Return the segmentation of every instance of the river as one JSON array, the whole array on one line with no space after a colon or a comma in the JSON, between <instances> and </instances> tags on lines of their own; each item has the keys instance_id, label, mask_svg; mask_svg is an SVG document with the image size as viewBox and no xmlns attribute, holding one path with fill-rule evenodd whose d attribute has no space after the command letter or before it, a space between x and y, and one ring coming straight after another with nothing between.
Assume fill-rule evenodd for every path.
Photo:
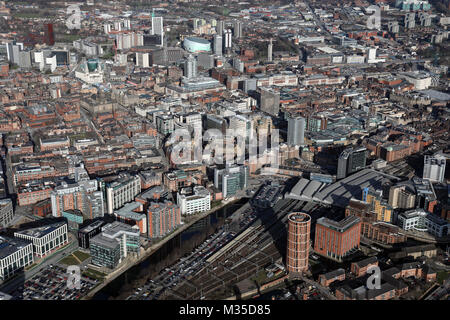
<instances>
[{"instance_id":1,"label":"river","mask_svg":"<svg viewBox=\"0 0 450 320\"><path fill-rule=\"evenodd\" d=\"M167 266L172 264L184 255L188 254L221 226L225 223L226 218L230 216L237 210L248 202L248 198L244 198L229 204L213 212L207 216L201 219L175 237L171 239L155 251L147 258L143 261L129 269L119 276L93 296L92 299L96 300L119 299L124 299L145 282L149 277L153 277Z\"/></svg>"}]
</instances>

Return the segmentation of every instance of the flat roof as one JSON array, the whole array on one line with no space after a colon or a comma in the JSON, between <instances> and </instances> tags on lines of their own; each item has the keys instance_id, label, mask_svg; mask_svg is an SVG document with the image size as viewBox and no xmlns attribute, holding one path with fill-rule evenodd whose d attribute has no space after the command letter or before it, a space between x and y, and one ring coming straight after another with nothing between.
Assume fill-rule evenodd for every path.
<instances>
[{"instance_id":1,"label":"flat roof","mask_svg":"<svg viewBox=\"0 0 450 320\"><path fill-rule=\"evenodd\" d=\"M40 227L33 228L16 232L16 234L20 234L30 236L36 238L41 238L66 224L66 222L58 222L52 224Z\"/></svg>"}]
</instances>

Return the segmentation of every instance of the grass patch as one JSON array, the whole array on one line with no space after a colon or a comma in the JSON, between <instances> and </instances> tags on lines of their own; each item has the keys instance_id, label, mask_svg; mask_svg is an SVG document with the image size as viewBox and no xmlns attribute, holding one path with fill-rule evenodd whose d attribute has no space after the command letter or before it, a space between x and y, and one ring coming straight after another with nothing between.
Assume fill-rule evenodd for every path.
<instances>
[{"instance_id":1,"label":"grass patch","mask_svg":"<svg viewBox=\"0 0 450 320\"><path fill-rule=\"evenodd\" d=\"M67 256L61 260L60 259L60 263L62 263L66 265L78 265L79 263L79 262L76 258L71 255Z\"/></svg>"},{"instance_id":2,"label":"grass patch","mask_svg":"<svg viewBox=\"0 0 450 320\"><path fill-rule=\"evenodd\" d=\"M87 269L87 270L83 272L83 275L96 279L100 281L103 281L106 276L107 275L103 273L92 269L90 268Z\"/></svg>"},{"instance_id":3,"label":"grass patch","mask_svg":"<svg viewBox=\"0 0 450 320\"><path fill-rule=\"evenodd\" d=\"M75 251L72 255L79 259L82 262L89 258L91 256L87 253L85 253L81 251Z\"/></svg>"},{"instance_id":4,"label":"grass patch","mask_svg":"<svg viewBox=\"0 0 450 320\"><path fill-rule=\"evenodd\" d=\"M450 272L446 271L439 271L438 273L437 271L436 279L439 284L442 284L448 277L449 279L450 273Z\"/></svg>"},{"instance_id":5,"label":"grass patch","mask_svg":"<svg viewBox=\"0 0 450 320\"><path fill-rule=\"evenodd\" d=\"M260 270L256 275L251 278L251 280L256 281L258 284L259 285L263 284L268 281L267 274L265 270Z\"/></svg>"}]
</instances>

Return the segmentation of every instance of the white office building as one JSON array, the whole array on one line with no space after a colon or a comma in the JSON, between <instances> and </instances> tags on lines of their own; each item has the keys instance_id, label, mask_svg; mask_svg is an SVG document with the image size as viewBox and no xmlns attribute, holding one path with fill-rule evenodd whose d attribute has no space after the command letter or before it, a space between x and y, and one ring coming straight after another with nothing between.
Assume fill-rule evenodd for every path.
<instances>
[{"instance_id":1,"label":"white office building","mask_svg":"<svg viewBox=\"0 0 450 320\"><path fill-rule=\"evenodd\" d=\"M437 154L433 156L429 156L425 155L424 160L423 178L431 181L432 182L437 182L441 183L444 181L446 162L446 157L440 154Z\"/></svg>"},{"instance_id":2,"label":"white office building","mask_svg":"<svg viewBox=\"0 0 450 320\"><path fill-rule=\"evenodd\" d=\"M33 245L33 251L36 256L41 258L49 254L55 249L64 245L68 243L68 230L66 222L60 222L52 224L46 226L29 229L13 233L15 237L31 241Z\"/></svg>"},{"instance_id":3,"label":"white office building","mask_svg":"<svg viewBox=\"0 0 450 320\"><path fill-rule=\"evenodd\" d=\"M404 231L413 230L424 232L427 232L436 237L444 237L449 234L450 222L434 214L427 212L422 209L413 209L400 214L398 217L398 224Z\"/></svg>"},{"instance_id":4,"label":"white office building","mask_svg":"<svg viewBox=\"0 0 450 320\"><path fill-rule=\"evenodd\" d=\"M201 186L196 186L192 188L190 187L181 189L177 195L177 203L180 208L182 215L189 215L210 210L210 206L211 200L210 193L205 187Z\"/></svg>"},{"instance_id":5,"label":"white office building","mask_svg":"<svg viewBox=\"0 0 450 320\"><path fill-rule=\"evenodd\" d=\"M107 209L109 214L113 214L113 212L121 207L126 203L134 200L135 196L141 193L141 184L139 176L121 175L117 180L113 182L106 185Z\"/></svg>"},{"instance_id":6,"label":"white office building","mask_svg":"<svg viewBox=\"0 0 450 320\"><path fill-rule=\"evenodd\" d=\"M0 280L4 280L9 278L15 274L16 272L21 271L25 267L30 265L34 262L33 251L33 244L27 241L0 236Z\"/></svg>"}]
</instances>

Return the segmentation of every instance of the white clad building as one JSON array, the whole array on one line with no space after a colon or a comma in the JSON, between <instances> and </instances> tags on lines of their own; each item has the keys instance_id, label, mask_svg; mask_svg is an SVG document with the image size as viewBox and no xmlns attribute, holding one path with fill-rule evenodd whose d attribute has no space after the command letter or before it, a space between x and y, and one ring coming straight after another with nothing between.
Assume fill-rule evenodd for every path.
<instances>
[{"instance_id":1,"label":"white clad building","mask_svg":"<svg viewBox=\"0 0 450 320\"><path fill-rule=\"evenodd\" d=\"M46 226L29 229L13 233L15 237L31 241L33 245L33 251L35 255L41 258L51 253L51 251L68 243L68 230L66 222L60 222L52 224Z\"/></svg>"},{"instance_id":2,"label":"white clad building","mask_svg":"<svg viewBox=\"0 0 450 320\"><path fill-rule=\"evenodd\" d=\"M107 184L106 188L107 202L107 209L109 214L113 214L114 210L118 209L126 203L133 201L135 197L141 192L141 182L139 176L123 175L119 177L119 179L111 183Z\"/></svg>"},{"instance_id":3,"label":"white clad building","mask_svg":"<svg viewBox=\"0 0 450 320\"><path fill-rule=\"evenodd\" d=\"M33 247L32 243L19 239L14 239L0 236L0 280L4 280L9 278L24 267L31 265L34 261L33 254Z\"/></svg>"},{"instance_id":4,"label":"white clad building","mask_svg":"<svg viewBox=\"0 0 450 320\"><path fill-rule=\"evenodd\" d=\"M177 203L181 210L181 214L186 215L190 215L195 213L204 212L210 210L211 206L210 207L211 200L210 193L205 187L201 186L196 186L193 188L185 188L179 191L177 195Z\"/></svg>"},{"instance_id":5,"label":"white clad building","mask_svg":"<svg viewBox=\"0 0 450 320\"><path fill-rule=\"evenodd\" d=\"M440 154L436 154L435 156L429 156L425 155L424 160L423 178L431 181L432 182L444 182L445 173L446 161L446 157Z\"/></svg>"}]
</instances>

